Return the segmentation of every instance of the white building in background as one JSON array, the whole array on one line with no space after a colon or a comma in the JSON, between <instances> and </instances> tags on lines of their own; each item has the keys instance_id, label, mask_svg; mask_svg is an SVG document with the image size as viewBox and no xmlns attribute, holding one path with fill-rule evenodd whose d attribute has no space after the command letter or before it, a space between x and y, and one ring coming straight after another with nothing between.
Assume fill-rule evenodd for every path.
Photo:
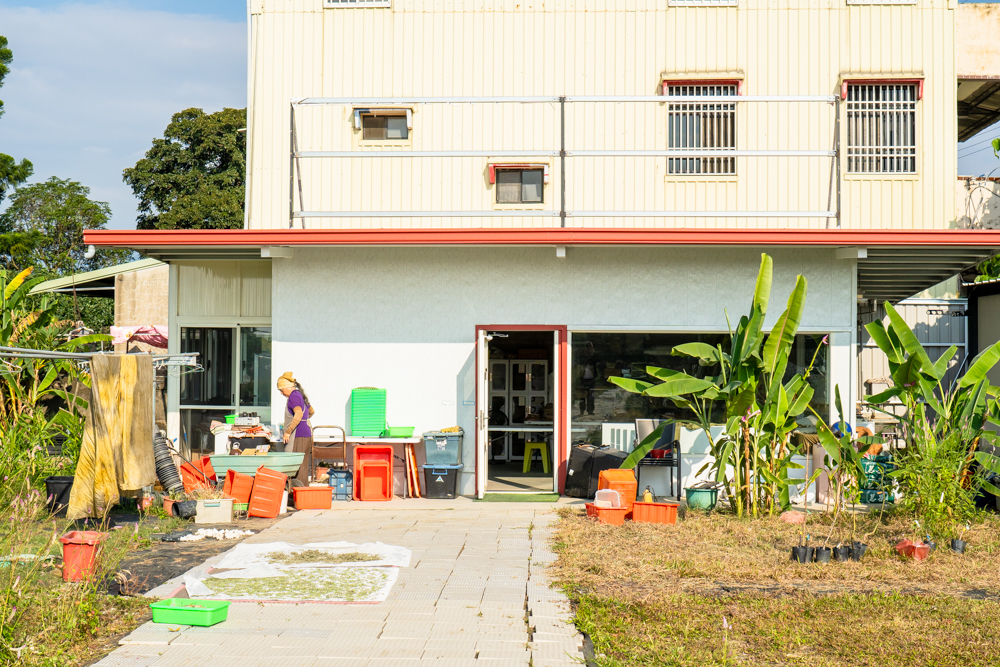
<instances>
[{"instance_id":1,"label":"white building in background","mask_svg":"<svg viewBox=\"0 0 1000 667\"><path fill-rule=\"evenodd\" d=\"M829 415L835 384L850 406L858 396L858 305L910 297L997 251L1000 231L957 229L954 180L961 94L956 92L956 3L939 0L782 2L683 0L495 2L488 0L250 0L247 228L229 231L103 231L86 234L88 244L132 248L171 263L170 352L198 351L206 370L169 384L170 433L193 453L210 448L206 424L232 411L255 410L279 424L284 403L272 384L277 372L294 371L318 411L313 424L346 424L352 387L374 386L388 389L388 422L420 432L459 424L466 431L461 493L563 489L572 442L601 442L642 419L675 413L672 406L626 394L606 381L610 375L644 376L646 365L676 366L671 347L692 340L715 341L747 309L762 251L775 257L772 325L798 273L809 279L809 296L794 360L803 367L826 334L831 342L814 374L816 408ZM520 473L527 441L543 441L554 463L549 472ZM704 459L704 444L684 436L684 476L689 481Z\"/></svg>"}]
</instances>

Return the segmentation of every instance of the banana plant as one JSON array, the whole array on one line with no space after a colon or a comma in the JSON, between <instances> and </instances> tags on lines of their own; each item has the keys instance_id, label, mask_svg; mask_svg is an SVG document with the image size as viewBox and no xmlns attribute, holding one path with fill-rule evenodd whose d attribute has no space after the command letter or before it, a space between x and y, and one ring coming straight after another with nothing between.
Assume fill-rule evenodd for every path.
<instances>
[{"instance_id":1,"label":"banana plant","mask_svg":"<svg viewBox=\"0 0 1000 667\"><path fill-rule=\"evenodd\" d=\"M858 452L845 424L839 385L835 385L835 403L838 414L839 438L825 422L822 417L813 411L818 420L817 427L817 434L821 445L825 451L824 466L830 473L830 478L835 488L834 521L848 499L857 499L866 480L861 464L862 454Z\"/></svg>"},{"instance_id":2,"label":"banana plant","mask_svg":"<svg viewBox=\"0 0 1000 667\"><path fill-rule=\"evenodd\" d=\"M613 377L609 381L630 392L667 400L694 417L669 420L703 432L711 445L712 461L701 470L711 469L716 481L722 483L738 516L774 508L775 498L782 507L789 505L788 470L799 466L791 461L796 452L788 439L797 417L804 412L814 393L807 381L809 370L783 383L789 357L802 316L807 290L806 278L798 276L784 311L767 336L763 330L772 286L773 264L771 257L763 253L748 316L742 316L734 329L731 325L728 345L712 346L698 341L675 346L671 354L696 360L700 366L716 374L698 378L685 372L650 366L645 371L659 383L645 382L629 378ZM654 445L664 425L641 442L623 463L622 468L635 467ZM712 425L725 425L722 434L716 439L712 433Z\"/></svg>"}]
</instances>

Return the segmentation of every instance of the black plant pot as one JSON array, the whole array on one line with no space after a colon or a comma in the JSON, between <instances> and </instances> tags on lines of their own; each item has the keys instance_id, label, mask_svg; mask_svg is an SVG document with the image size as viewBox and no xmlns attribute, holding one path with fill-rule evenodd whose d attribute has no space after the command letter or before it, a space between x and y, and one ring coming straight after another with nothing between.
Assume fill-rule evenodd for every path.
<instances>
[{"instance_id":1,"label":"black plant pot","mask_svg":"<svg viewBox=\"0 0 1000 667\"><path fill-rule=\"evenodd\" d=\"M807 555L807 547L792 547L791 552L791 560L795 561L799 563L804 563L808 561L806 559ZM812 550L808 549L810 556Z\"/></svg>"},{"instance_id":2,"label":"black plant pot","mask_svg":"<svg viewBox=\"0 0 1000 667\"><path fill-rule=\"evenodd\" d=\"M805 558L805 562L810 563L814 561L815 549L812 547L805 547L806 551Z\"/></svg>"},{"instance_id":3,"label":"black plant pot","mask_svg":"<svg viewBox=\"0 0 1000 667\"><path fill-rule=\"evenodd\" d=\"M851 549L851 559L855 561L860 561L866 552L868 546L859 542L854 542Z\"/></svg>"},{"instance_id":4,"label":"black plant pot","mask_svg":"<svg viewBox=\"0 0 1000 667\"><path fill-rule=\"evenodd\" d=\"M835 547L833 550L833 555L834 559L838 562L845 562L850 560L851 554L851 548L847 546L843 546L841 547Z\"/></svg>"},{"instance_id":5,"label":"black plant pot","mask_svg":"<svg viewBox=\"0 0 1000 667\"><path fill-rule=\"evenodd\" d=\"M925 541L924 543L929 546L929 553L933 553L936 548L937 544L936 542L932 541Z\"/></svg>"},{"instance_id":6,"label":"black plant pot","mask_svg":"<svg viewBox=\"0 0 1000 667\"><path fill-rule=\"evenodd\" d=\"M175 507L179 516L186 519L190 518L196 515L197 509L197 501L193 500L180 501L182 502L175 503Z\"/></svg>"},{"instance_id":7,"label":"black plant pot","mask_svg":"<svg viewBox=\"0 0 1000 667\"><path fill-rule=\"evenodd\" d=\"M832 549L829 547L815 547L815 559L817 563L829 563L831 558Z\"/></svg>"},{"instance_id":8,"label":"black plant pot","mask_svg":"<svg viewBox=\"0 0 1000 667\"><path fill-rule=\"evenodd\" d=\"M966 541L958 539L951 539L950 545L952 550L956 553L963 554L965 550L967 545Z\"/></svg>"}]
</instances>

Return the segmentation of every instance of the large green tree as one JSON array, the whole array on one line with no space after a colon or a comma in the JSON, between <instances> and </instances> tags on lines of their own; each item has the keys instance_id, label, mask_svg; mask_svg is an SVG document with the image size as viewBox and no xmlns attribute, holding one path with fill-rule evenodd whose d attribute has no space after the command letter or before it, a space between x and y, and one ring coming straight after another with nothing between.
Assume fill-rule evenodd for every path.
<instances>
[{"instance_id":1,"label":"large green tree","mask_svg":"<svg viewBox=\"0 0 1000 667\"><path fill-rule=\"evenodd\" d=\"M26 159L22 159L19 163L9 155L0 152L0 202L3 201L9 189L26 181L33 174L33 165ZM4 79L9 72L9 66L13 59L12 51L8 47L8 39L0 34L0 86L2 86ZM0 99L0 117L4 112L4 102Z\"/></svg>"},{"instance_id":2,"label":"large green tree","mask_svg":"<svg viewBox=\"0 0 1000 667\"><path fill-rule=\"evenodd\" d=\"M206 115L201 109L191 108L174 115L162 138L154 140L153 145L135 166L124 170L124 181L130 185L139 201L138 229L212 229L241 228L243 224L245 185L246 144L245 135L238 131L246 127L246 109L227 109Z\"/></svg>"},{"instance_id":3,"label":"large green tree","mask_svg":"<svg viewBox=\"0 0 1000 667\"><path fill-rule=\"evenodd\" d=\"M0 259L11 269L21 269L33 266L37 275L62 275L93 270L118 264L128 260L131 255L130 251L104 250L89 259L85 258L86 247L83 242L84 230L105 229L111 214L110 206L105 202L89 199L90 189L77 182L52 177L45 182L20 187L10 196L10 206L0 217Z\"/></svg>"}]
</instances>

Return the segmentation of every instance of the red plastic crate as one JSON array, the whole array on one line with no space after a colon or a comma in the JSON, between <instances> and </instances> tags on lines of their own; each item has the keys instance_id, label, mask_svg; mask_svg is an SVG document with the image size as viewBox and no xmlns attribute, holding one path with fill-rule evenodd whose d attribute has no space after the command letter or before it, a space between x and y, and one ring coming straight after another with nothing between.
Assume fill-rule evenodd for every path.
<instances>
[{"instance_id":1,"label":"red plastic crate","mask_svg":"<svg viewBox=\"0 0 1000 667\"><path fill-rule=\"evenodd\" d=\"M596 505L592 503L586 503L586 514L588 518L597 518Z\"/></svg>"},{"instance_id":2,"label":"red plastic crate","mask_svg":"<svg viewBox=\"0 0 1000 667\"><path fill-rule=\"evenodd\" d=\"M252 491L249 499L248 516L253 516L265 518L276 518L280 512L282 500L287 480L287 476L279 472L268 469L262 466L257 471Z\"/></svg>"},{"instance_id":3,"label":"red plastic crate","mask_svg":"<svg viewBox=\"0 0 1000 667\"><path fill-rule=\"evenodd\" d=\"M332 509L332 487L326 486L324 487L293 487L292 491L294 496L295 508L299 510L314 509Z\"/></svg>"},{"instance_id":4,"label":"red plastic crate","mask_svg":"<svg viewBox=\"0 0 1000 667\"><path fill-rule=\"evenodd\" d=\"M595 507L596 517L599 523L617 526L623 525L629 509L625 507L617 508L605 508Z\"/></svg>"},{"instance_id":5,"label":"red plastic crate","mask_svg":"<svg viewBox=\"0 0 1000 667\"><path fill-rule=\"evenodd\" d=\"M391 463L375 461L363 464L355 468L354 479L354 492L355 500L364 501L388 501L392 499L393 491L393 479Z\"/></svg>"},{"instance_id":6,"label":"red plastic crate","mask_svg":"<svg viewBox=\"0 0 1000 667\"><path fill-rule=\"evenodd\" d=\"M598 490L607 489L618 491L623 507L626 511L626 516L630 516L637 493L637 482L633 470L629 469L612 469L599 472L599 481Z\"/></svg>"},{"instance_id":7,"label":"red plastic crate","mask_svg":"<svg viewBox=\"0 0 1000 667\"><path fill-rule=\"evenodd\" d=\"M228 496L232 498L239 503L248 503L254 483L254 477L228 469L224 485L223 492Z\"/></svg>"},{"instance_id":8,"label":"red plastic crate","mask_svg":"<svg viewBox=\"0 0 1000 667\"><path fill-rule=\"evenodd\" d=\"M185 462L180 465L180 472L184 487L185 493L190 493L195 490L200 489L211 489L211 482L206 480L201 471L189 463Z\"/></svg>"},{"instance_id":9,"label":"red plastic crate","mask_svg":"<svg viewBox=\"0 0 1000 667\"><path fill-rule=\"evenodd\" d=\"M669 503L655 503L635 502L633 505L633 512L632 519L634 522L647 523L657 523L670 525L674 525L677 519L678 505Z\"/></svg>"}]
</instances>

